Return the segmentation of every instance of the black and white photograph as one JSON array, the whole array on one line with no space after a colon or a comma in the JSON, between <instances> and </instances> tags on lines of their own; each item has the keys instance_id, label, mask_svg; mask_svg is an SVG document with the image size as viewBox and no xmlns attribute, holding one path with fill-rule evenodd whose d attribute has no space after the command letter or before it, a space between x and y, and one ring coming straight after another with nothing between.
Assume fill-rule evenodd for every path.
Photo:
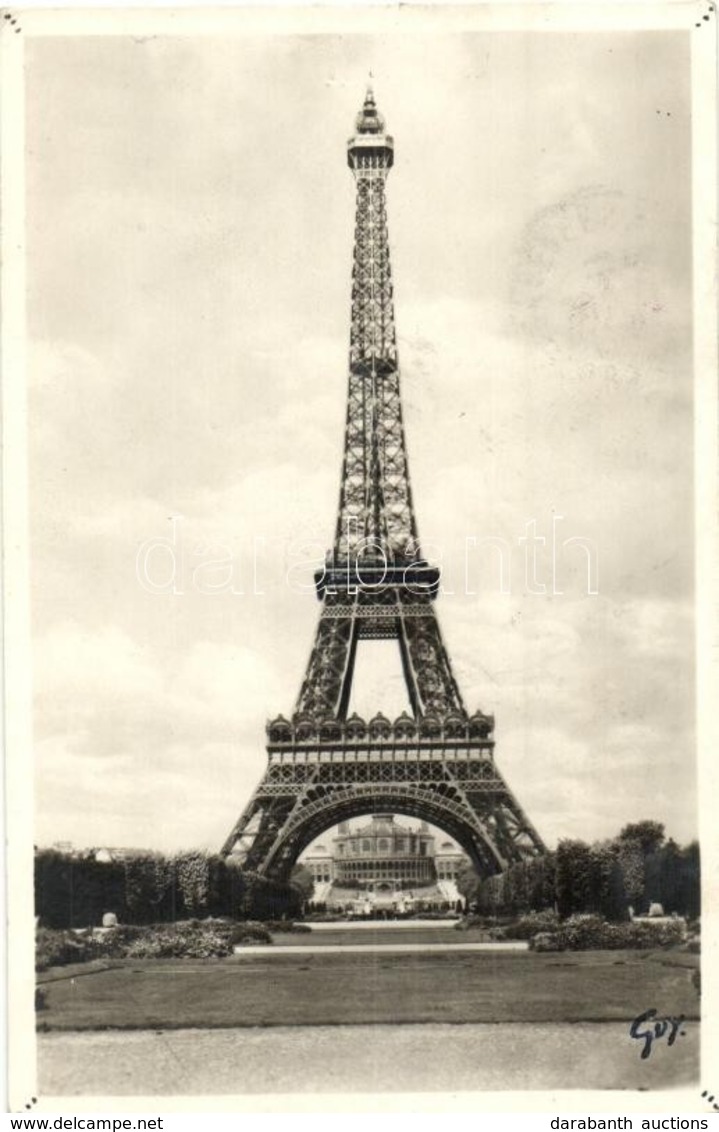
<instances>
[{"instance_id":1,"label":"black and white photograph","mask_svg":"<svg viewBox=\"0 0 719 1132\"><path fill-rule=\"evenodd\" d=\"M683 1112L693 1129L717 1109L710 1069L702 927L716 909L716 823L706 809L713 788L708 651L716 611L710 599L716 414L712 351L714 175L698 90L715 65L716 18L713 3L648 6L493 4L448 8L2 12L3 85L17 101L4 120L5 588L9 899L11 1109L123 1105L185 1097L231 1109L335 1097L472 1096L476 1108L551 1093L556 1110Z\"/></svg>"}]
</instances>

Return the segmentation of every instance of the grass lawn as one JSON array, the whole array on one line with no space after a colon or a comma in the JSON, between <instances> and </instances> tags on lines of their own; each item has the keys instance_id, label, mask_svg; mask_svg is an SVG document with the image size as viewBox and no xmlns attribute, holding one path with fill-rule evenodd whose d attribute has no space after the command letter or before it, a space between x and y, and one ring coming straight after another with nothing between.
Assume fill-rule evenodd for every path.
<instances>
[{"instance_id":1,"label":"grass lawn","mask_svg":"<svg viewBox=\"0 0 719 1132\"><path fill-rule=\"evenodd\" d=\"M323 946L371 945L380 946L385 944L398 945L409 943L440 943L449 945L461 943L477 942L486 937L480 932L455 930L451 925L442 924L437 927L405 928L398 930L378 924L360 931L354 930L350 927L340 927L336 929L324 929L320 931L272 934L274 947L291 946L305 946L315 948Z\"/></svg>"},{"instance_id":2,"label":"grass lawn","mask_svg":"<svg viewBox=\"0 0 719 1132\"><path fill-rule=\"evenodd\" d=\"M238 956L223 960L127 960L48 970L38 978L46 1006L36 1016L41 1030L202 1028L373 1023L421 1023L628 1021L652 1006L662 1014L699 1018L699 1000L690 978L699 958L682 952L605 951L550 954L477 952L388 954L282 954L279 949L271 955Z\"/></svg>"}]
</instances>

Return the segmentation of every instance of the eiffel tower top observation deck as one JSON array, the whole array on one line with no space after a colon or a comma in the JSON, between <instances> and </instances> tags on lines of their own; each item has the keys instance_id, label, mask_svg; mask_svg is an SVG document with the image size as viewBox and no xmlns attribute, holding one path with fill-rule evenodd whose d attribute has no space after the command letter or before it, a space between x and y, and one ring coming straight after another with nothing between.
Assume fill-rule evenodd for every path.
<instances>
[{"instance_id":1,"label":"eiffel tower top observation deck","mask_svg":"<svg viewBox=\"0 0 719 1132\"><path fill-rule=\"evenodd\" d=\"M327 587L333 590L360 587L366 595L382 586L411 585L415 592L436 593L440 573L421 558L409 476L402 414L385 191L385 181L394 160L394 141L387 133L370 87L356 121L356 133L348 142L348 163L354 174L357 188L349 360L349 379L343 468L334 545L324 568L315 577L320 598Z\"/></svg>"}]
</instances>

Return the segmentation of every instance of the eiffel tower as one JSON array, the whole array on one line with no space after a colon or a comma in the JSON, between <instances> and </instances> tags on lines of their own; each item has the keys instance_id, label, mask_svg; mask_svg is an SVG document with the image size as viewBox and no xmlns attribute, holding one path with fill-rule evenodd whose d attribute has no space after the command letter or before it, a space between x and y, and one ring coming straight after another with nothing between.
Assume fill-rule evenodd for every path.
<instances>
[{"instance_id":1,"label":"eiffel tower","mask_svg":"<svg viewBox=\"0 0 719 1132\"><path fill-rule=\"evenodd\" d=\"M289 720L280 715L267 724L268 769L222 848L249 869L279 879L286 878L301 852L327 828L367 812L394 812L420 818L442 828L463 847L481 876L496 873L513 863L544 852L543 843L497 769L494 758L493 718L478 710L468 715L452 671L433 605L439 586L439 570L422 559L410 485L402 412L384 186L395 155L370 88L356 120L356 133L348 142L348 162L356 181L356 220L352 284L349 377L343 465L334 545L314 578L321 609L314 644L294 712ZM357 647L365 639L397 640L411 711L392 721L379 713L368 721L348 712Z\"/></svg>"}]
</instances>

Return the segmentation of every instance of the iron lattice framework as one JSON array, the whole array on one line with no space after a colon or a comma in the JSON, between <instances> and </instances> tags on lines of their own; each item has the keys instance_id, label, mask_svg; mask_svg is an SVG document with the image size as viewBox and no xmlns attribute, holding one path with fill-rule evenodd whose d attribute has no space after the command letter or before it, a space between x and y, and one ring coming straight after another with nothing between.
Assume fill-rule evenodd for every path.
<instances>
[{"instance_id":1,"label":"iron lattice framework","mask_svg":"<svg viewBox=\"0 0 719 1132\"><path fill-rule=\"evenodd\" d=\"M544 850L542 842L495 767L492 717L478 711L468 716L455 680L434 609L440 571L422 559L410 486L402 411L384 185L395 153L370 89L357 119L355 136L348 142L348 162L355 176L357 194L347 408L343 465L334 545L315 580L322 609L308 667L291 721L281 716L267 724L268 766L261 782L224 845L223 854L237 854L246 868L284 878L304 848L327 827L363 813L385 811L415 815L442 827L459 842L485 876ZM348 713L357 645L364 637L397 639L412 712L392 722L380 714L368 721Z\"/></svg>"}]
</instances>

